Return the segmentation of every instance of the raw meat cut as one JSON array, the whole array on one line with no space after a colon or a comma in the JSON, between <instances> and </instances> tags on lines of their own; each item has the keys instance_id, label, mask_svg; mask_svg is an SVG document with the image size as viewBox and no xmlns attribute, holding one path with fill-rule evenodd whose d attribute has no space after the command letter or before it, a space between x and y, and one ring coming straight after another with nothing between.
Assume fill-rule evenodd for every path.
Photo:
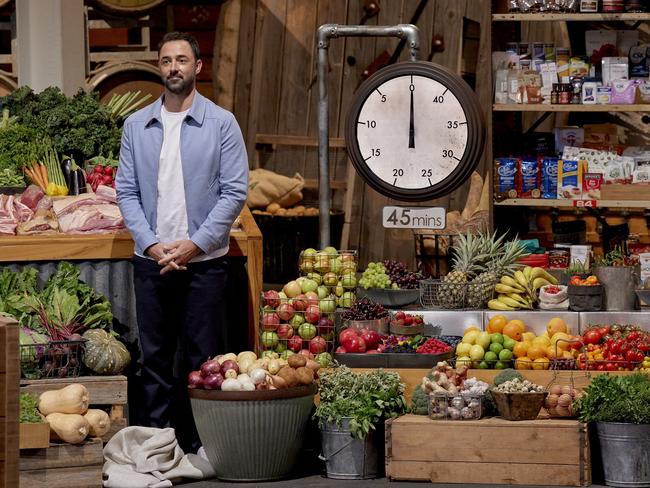
<instances>
[{"instance_id":1,"label":"raw meat cut","mask_svg":"<svg viewBox=\"0 0 650 488\"><path fill-rule=\"evenodd\" d=\"M22 194L20 198L20 202L28 207L33 211L36 209L38 204L44 195L43 191L39 186L35 185L29 185Z\"/></svg>"},{"instance_id":2,"label":"raw meat cut","mask_svg":"<svg viewBox=\"0 0 650 488\"><path fill-rule=\"evenodd\" d=\"M53 200L53 208L54 212L57 217L73 212L78 208L85 205L93 205L98 203L98 202L94 193L86 193L78 195Z\"/></svg>"},{"instance_id":3,"label":"raw meat cut","mask_svg":"<svg viewBox=\"0 0 650 488\"><path fill-rule=\"evenodd\" d=\"M59 225L62 232L67 233L94 233L120 229L124 227L123 218L117 206L109 204L100 204L96 205L85 205L78 208L73 212L59 216Z\"/></svg>"},{"instance_id":4,"label":"raw meat cut","mask_svg":"<svg viewBox=\"0 0 650 488\"><path fill-rule=\"evenodd\" d=\"M95 191L96 196L98 200L107 201L105 202L115 203L117 202L116 195L116 191L114 188L104 185L99 185Z\"/></svg>"},{"instance_id":5,"label":"raw meat cut","mask_svg":"<svg viewBox=\"0 0 650 488\"><path fill-rule=\"evenodd\" d=\"M42 209L37 209L33 218L26 222L19 224L15 232L19 235L46 234L50 234L58 232L59 225L57 219L50 210Z\"/></svg>"},{"instance_id":6,"label":"raw meat cut","mask_svg":"<svg viewBox=\"0 0 650 488\"><path fill-rule=\"evenodd\" d=\"M11 235L15 234L16 227L19 223L27 221L32 217L33 213L28 207L17 201L13 195L6 195L0 194L0 234L7 234Z\"/></svg>"}]
</instances>

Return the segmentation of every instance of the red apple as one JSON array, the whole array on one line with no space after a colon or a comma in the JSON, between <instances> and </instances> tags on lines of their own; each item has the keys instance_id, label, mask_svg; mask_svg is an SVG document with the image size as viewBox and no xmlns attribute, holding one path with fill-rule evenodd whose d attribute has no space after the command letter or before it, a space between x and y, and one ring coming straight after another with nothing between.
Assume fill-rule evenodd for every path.
<instances>
[{"instance_id":1,"label":"red apple","mask_svg":"<svg viewBox=\"0 0 650 488\"><path fill-rule=\"evenodd\" d=\"M318 306L316 305L309 305L306 310L305 313L305 317L306 321L312 324L316 324L319 322L320 316L320 310Z\"/></svg>"},{"instance_id":2,"label":"red apple","mask_svg":"<svg viewBox=\"0 0 650 488\"><path fill-rule=\"evenodd\" d=\"M339 354L343 354L348 352L347 351L343 346L339 346L335 351L335 353Z\"/></svg>"},{"instance_id":3,"label":"red apple","mask_svg":"<svg viewBox=\"0 0 650 488\"><path fill-rule=\"evenodd\" d=\"M289 321L294 315L295 311L292 305L288 303L283 303L279 305L277 310L277 314L280 319L284 321Z\"/></svg>"},{"instance_id":4,"label":"red apple","mask_svg":"<svg viewBox=\"0 0 650 488\"><path fill-rule=\"evenodd\" d=\"M398 320L402 320L404 319L406 314L402 311L399 311L395 313L395 319Z\"/></svg>"},{"instance_id":5,"label":"red apple","mask_svg":"<svg viewBox=\"0 0 650 488\"><path fill-rule=\"evenodd\" d=\"M413 324L413 316L408 314L407 313L404 319L404 324L405 326L409 326Z\"/></svg>"},{"instance_id":6,"label":"red apple","mask_svg":"<svg viewBox=\"0 0 650 488\"><path fill-rule=\"evenodd\" d=\"M280 324L280 319L277 313L264 313L262 319L262 326L263 330L268 331L275 331Z\"/></svg>"},{"instance_id":7,"label":"red apple","mask_svg":"<svg viewBox=\"0 0 650 488\"><path fill-rule=\"evenodd\" d=\"M294 334L294 330L292 326L284 323L279 326L277 330L278 338L281 339L285 340L291 338Z\"/></svg>"},{"instance_id":8,"label":"red apple","mask_svg":"<svg viewBox=\"0 0 650 488\"><path fill-rule=\"evenodd\" d=\"M367 349L366 354L381 354L379 353L381 352L376 349L370 349L372 350L368 350Z\"/></svg>"},{"instance_id":9,"label":"red apple","mask_svg":"<svg viewBox=\"0 0 650 488\"><path fill-rule=\"evenodd\" d=\"M343 347L345 348L347 352L352 353L356 353L365 352L365 342L363 342L363 350L361 350L361 345L362 339L356 335L347 338L342 343Z\"/></svg>"},{"instance_id":10,"label":"red apple","mask_svg":"<svg viewBox=\"0 0 650 488\"><path fill-rule=\"evenodd\" d=\"M288 349L294 352L298 352L302 347L302 342L303 342L302 338L298 335L294 335L288 339L287 344Z\"/></svg>"},{"instance_id":11,"label":"red apple","mask_svg":"<svg viewBox=\"0 0 650 488\"><path fill-rule=\"evenodd\" d=\"M339 333L339 343L342 344L350 337L354 337L358 335L355 329L349 328L345 329Z\"/></svg>"},{"instance_id":12,"label":"red apple","mask_svg":"<svg viewBox=\"0 0 650 488\"><path fill-rule=\"evenodd\" d=\"M296 281L291 281L286 284L285 284L283 288L283 292L290 298L296 297L298 295L302 292L300 284Z\"/></svg>"},{"instance_id":13,"label":"red apple","mask_svg":"<svg viewBox=\"0 0 650 488\"><path fill-rule=\"evenodd\" d=\"M292 303L293 308L297 311L303 311L307 308L308 302L307 297L303 294L301 293L293 298L291 303Z\"/></svg>"},{"instance_id":14,"label":"red apple","mask_svg":"<svg viewBox=\"0 0 650 488\"><path fill-rule=\"evenodd\" d=\"M377 331L369 329L363 329L361 334L361 338L365 341L367 349L376 349L380 342L380 336Z\"/></svg>"},{"instance_id":15,"label":"red apple","mask_svg":"<svg viewBox=\"0 0 650 488\"><path fill-rule=\"evenodd\" d=\"M305 293L305 295L308 306L311 305L319 305L319 297L317 293L313 291L309 291Z\"/></svg>"},{"instance_id":16,"label":"red apple","mask_svg":"<svg viewBox=\"0 0 650 488\"><path fill-rule=\"evenodd\" d=\"M310 352L314 354L318 354L326 351L327 343L324 338L320 336L317 336L310 340L309 344L309 348Z\"/></svg>"},{"instance_id":17,"label":"red apple","mask_svg":"<svg viewBox=\"0 0 650 488\"><path fill-rule=\"evenodd\" d=\"M274 309L277 308L280 303L280 296L278 292L274 290L269 290L264 292L263 297L264 305L270 307Z\"/></svg>"}]
</instances>

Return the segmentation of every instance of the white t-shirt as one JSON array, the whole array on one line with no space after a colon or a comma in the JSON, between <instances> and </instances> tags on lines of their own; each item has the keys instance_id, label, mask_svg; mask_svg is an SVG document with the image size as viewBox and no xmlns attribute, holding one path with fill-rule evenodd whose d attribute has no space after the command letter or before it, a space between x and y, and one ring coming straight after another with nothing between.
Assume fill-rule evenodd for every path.
<instances>
[{"instance_id":1,"label":"white t-shirt","mask_svg":"<svg viewBox=\"0 0 650 488\"><path fill-rule=\"evenodd\" d=\"M156 233L159 242L164 244L179 240L189 239L187 214L180 147L181 126L189 110L181 112L168 112L163 105L161 109L161 115L164 133L159 163L159 169L157 187L158 191ZM216 250L210 254L202 254L193 258L190 262L194 262L217 258L226 255L229 247L225 248Z\"/></svg>"}]
</instances>

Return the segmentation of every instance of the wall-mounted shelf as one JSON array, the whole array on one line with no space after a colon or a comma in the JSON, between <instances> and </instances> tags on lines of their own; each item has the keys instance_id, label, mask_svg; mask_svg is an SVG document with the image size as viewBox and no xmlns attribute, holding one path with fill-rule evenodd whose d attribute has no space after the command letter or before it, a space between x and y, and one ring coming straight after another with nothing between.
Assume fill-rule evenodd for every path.
<instances>
[{"instance_id":1,"label":"wall-mounted shelf","mask_svg":"<svg viewBox=\"0 0 650 488\"><path fill-rule=\"evenodd\" d=\"M492 21L631 21L650 20L650 13L615 13L611 14L603 13L575 13L571 14L563 13L548 14L536 13L509 13L505 14L493 14Z\"/></svg>"},{"instance_id":2,"label":"wall-mounted shelf","mask_svg":"<svg viewBox=\"0 0 650 488\"><path fill-rule=\"evenodd\" d=\"M557 199L507 199L499 202L494 202L494 206L514 206L537 207L587 208L596 208L600 207L613 208L646 208L650 207L650 201L632 200L579 200Z\"/></svg>"},{"instance_id":3,"label":"wall-mounted shelf","mask_svg":"<svg viewBox=\"0 0 650 488\"><path fill-rule=\"evenodd\" d=\"M597 104L594 105L576 104L493 104L493 111L512 112L650 112L650 104L605 105Z\"/></svg>"}]
</instances>

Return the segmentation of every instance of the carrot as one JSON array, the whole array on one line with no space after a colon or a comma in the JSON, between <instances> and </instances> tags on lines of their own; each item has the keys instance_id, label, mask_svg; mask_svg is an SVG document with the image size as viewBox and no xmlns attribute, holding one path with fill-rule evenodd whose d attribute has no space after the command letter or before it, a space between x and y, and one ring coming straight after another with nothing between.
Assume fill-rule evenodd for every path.
<instances>
[{"instance_id":1,"label":"carrot","mask_svg":"<svg viewBox=\"0 0 650 488\"><path fill-rule=\"evenodd\" d=\"M32 181L44 190L45 188L40 178L40 175L37 176L36 172L32 169L25 167L24 170L25 172Z\"/></svg>"},{"instance_id":2,"label":"carrot","mask_svg":"<svg viewBox=\"0 0 650 488\"><path fill-rule=\"evenodd\" d=\"M49 183L49 179L48 175L47 170L44 164L38 163L38 165L37 166L39 170L42 177L42 179L45 185L46 188Z\"/></svg>"}]
</instances>

